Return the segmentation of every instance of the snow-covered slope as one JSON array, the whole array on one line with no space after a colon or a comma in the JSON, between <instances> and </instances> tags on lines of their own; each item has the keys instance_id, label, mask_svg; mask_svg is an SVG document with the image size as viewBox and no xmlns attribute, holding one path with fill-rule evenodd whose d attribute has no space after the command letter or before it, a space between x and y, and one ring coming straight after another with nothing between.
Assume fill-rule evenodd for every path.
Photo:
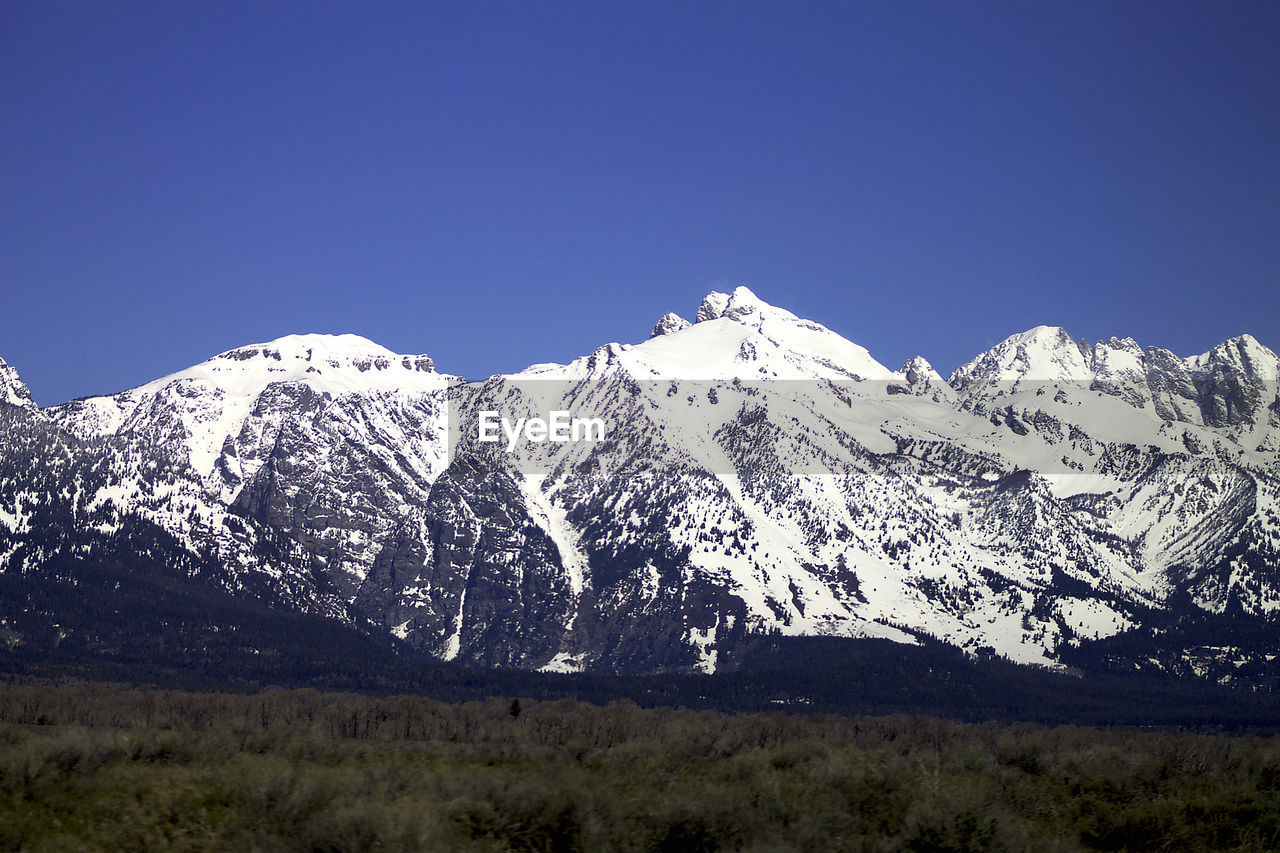
<instances>
[{"instance_id":1,"label":"snow-covered slope","mask_svg":"<svg viewBox=\"0 0 1280 853\"><path fill-rule=\"evenodd\" d=\"M1275 613L1279 567L1265 559L1253 559L1247 572L1229 567L1242 561L1239 552L1274 554L1280 544L1268 521L1277 495L1277 475L1280 471L1280 400L1276 380L1280 358L1249 335L1234 338L1201 355L1185 358L1155 347L1141 348L1132 338L1074 344L1065 330L1041 327L1010 338L957 370L950 381L963 398L963 408L1043 443L1053 456L1026 466L1046 477L1058 497L1087 499L1106 524L1105 530L1131 544L1133 575L1139 587L1156 596L1187 591L1201 606L1218 611L1235 606L1258 613Z\"/></svg>"},{"instance_id":2,"label":"snow-covered slope","mask_svg":"<svg viewBox=\"0 0 1280 853\"><path fill-rule=\"evenodd\" d=\"M2 359L0 359L0 402L29 409L35 408L29 389L20 378L17 371Z\"/></svg>"},{"instance_id":3,"label":"snow-covered slope","mask_svg":"<svg viewBox=\"0 0 1280 853\"><path fill-rule=\"evenodd\" d=\"M956 370L948 380L958 393L971 396L1003 383L1012 386L1025 380L1042 381L1089 381L1092 376L1086 344L1072 340L1068 332L1060 327L1038 326L1025 332L1011 336Z\"/></svg>"},{"instance_id":4,"label":"snow-covered slope","mask_svg":"<svg viewBox=\"0 0 1280 853\"><path fill-rule=\"evenodd\" d=\"M1047 325L1012 336L944 378L922 357L891 371L854 342L740 289L705 297L693 323L668 313L642 344L609 344L567 364L543 364L471 384L437 372L427 356L399 356L357 336L295 336L235 350L120 395L79 400L40 414L52 426L94 455L62 491L106 529L133 513L169 532L184 549L221 568L215 582L248 595L272 586L285 605L350 621L364 620L437 657L482 665L596 671L711 670L769 633L940 639L969 650L1051 665L1070 649L1140 624L1151 613L1187 601L1208 613L1280 611L1277 355L1247 335L1188 359L1123 338L1089 344ZM480 441L481 412L497 412L515 422L556 411L601 421L603 435L583 441ZM0 521L28 517L20 481L0 489ZM16 386L0 363L0 390Z\"/></svg>"},{"instance_id":5,"label":"snow-covered slope","mask_svg":"<svg viewBox=\"0 0 1280 853\"><path fill-rule=\"evenodd\" d=\"M724 379L756 380L769 379L890 379L894 374L874 360L866 350L814 322L800 319L786 310L766 304L746 287L739 287L731 294L709 293L697 311L698 322L684 328L672 329L637 346L620 348L620 363L637 377L670 378L689 380Z\"/></svg>"},{"instance_id":6,"label":"snow-covered slope","mask_svg":"<svg viewBox=\"0 0 1280 853\"><path fill-rule=\"evenodd\" d=\"M113 396L81 399L47 411L64 430L84 440L109 440L131 463L125 464L124 484L106 486L94 500L121 503L158 458L175 471L164 486L164 496L147 501L140 511L193 547L213 539L223 558L273 574L323 578L332 592L301 593L305 596L350 600L375 561L381 542L407 512L425 502L431 484L447 463L447 389L454 378L437 373L430 358L420 355L399 355L356 335L291 335L271 342L233 349L185 370ZM229 542L225 529L229 514L255 521L264 530L282 533L297 551L286 559L262 561L261 555L238 553L244 543Z\"/></svg>"},{"instance_id":7,"label":"snow-covered slope","mask_svg":"<svg viewBox=\"0 0 1280 853\"><path fill-rule=\"evenodd\" d=\"M1280 416L1277 387L1280 357L1248 335L1234 338L1201 355L1184 359L1157 347L1141 348L1135 340L1115 338L1089 346L1085 341L1074 342L1064 329L1042 326L1009 338L956 370L948 381L970 406L1003 406L1029 392L1042 397L1049 388L1060 404L1066 396L1072 405L1087 409L1078 419L1082 425L1097 429L1113 419L1130 420L1132 438L1152 429L1182 439L1181 431L1170 428L1173 423L1193 427L1186 434L1196 441L1224 438L1244 450L1276 451ZM1098 397L1113 397L1146 417L1138 419L1121 409L1093 413Z\"/></svg>"},{"instance_id":8,"label":"snow-covered slope","mask_svg":"<svg viewBox=\"0 0 1280 853\"><path fill-rule=\"evenodd\" d=\"M626 666L627 643L652 643L652 634L628 629L638 613L681 628L662 665L712 667L718 651L758 631L893 636L928 634L973 650L990 648L1021 661L1049 662L1063 645L1104 636L1132 625L1138 609L1158 605L1181 587L1185 566L1221 560L1248 510L1239 490L1238 464L1189 454L1187 437L1154 410L1101 385L1102 379L1126 379L1128 342L1078 344L1063 330L1043 327L1015 336L958 371L951 387L921 358L894 372L877 363L865 350L742 289L707 296L690 326L668 314L643 345L609 345L566 365L536 365L517 375L495 378L458 408L500 408L518 399L513 418L558 408L605 416L617 428L608 447L527 445L508 459L460 444L460 455L477 454L523 484L531 524L543 526L565 563L596 567L576 586L574 611L560 615L565 626L603 623L616 644L602 659L597 636L567 629L547 666ZM1155 506L1190 469L1207 484L1193 499ZM1201 603L1219 607L1224 595L1219 584ZM1220 519L1209 532L1196 526L1208 516ZM1270 592L1250 600L1265 609Z\"/></svg>"},{"instance_id":9,"label":"snow-covered slope","mask_svg":"<svg viewBox=\"0 0 1280 853\"><path fill-rule=\"evenodd\" d=\"M449 378L436 373L431 359L425 356L400 356L357 335L312 335L293 335L224 352L204 362L123 393L74 401L54 410L64 427L78 435L97 436L109 434L150 432L149 440L160 445L178 445L199 475L212 476L229 440L237 443L238 475L251 475L239 451L240 438L258 445L278 429L283 418L298 414L287 398L274 403L271 397L303 393L329 401L355 395L436 394L447 386Z\"/></svg>"}]
</instances>

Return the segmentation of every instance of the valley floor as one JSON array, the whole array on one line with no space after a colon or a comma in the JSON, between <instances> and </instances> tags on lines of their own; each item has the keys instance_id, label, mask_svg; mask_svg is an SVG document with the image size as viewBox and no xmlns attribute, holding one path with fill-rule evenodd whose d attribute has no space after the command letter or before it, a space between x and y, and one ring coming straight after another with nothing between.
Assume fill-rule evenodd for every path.
<instances>
[{"instance_id":1,"label":"valley floor","mask_svg":"<svg viewBox=\"0 0 1280 853\"><path fill-rule=\"evenodd\" d=\"M978 725L907 716L872 718L702 711L503 698L452 704L413 695L383 698L305 690L243 694L174 692L91 685L56 687L0 684L0 848L22 850L810 850L1261 850L1280 848L1280 737L987 723Z\"/></svg>"}]
</instances>

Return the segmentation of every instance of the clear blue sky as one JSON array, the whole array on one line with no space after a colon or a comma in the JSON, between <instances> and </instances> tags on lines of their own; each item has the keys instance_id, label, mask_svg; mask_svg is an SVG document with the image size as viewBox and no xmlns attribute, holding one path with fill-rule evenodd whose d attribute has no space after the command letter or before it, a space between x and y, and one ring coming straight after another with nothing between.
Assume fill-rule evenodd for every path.
<instances>
[{"instance_id":1,"label":"clear blue sky","mask_svg":"<svg viewBox=\"0 0 1280 853\"><path fill-rule=\"evenodd\" d=\"M671 3L635 2L281 3L10 0L0 5L0 355L19 369L41 404L130 387L236 346L296 332L358 332L396 351L431 354L443 370L472 377L580 355L607 341L642 341L662 312L692 313L703 293L747 283L763 298L839 330L891 367L920 352L945 373L1006 335L1048 322L1092 339L1124 334L1189 355L1246 330L1280 348L1280 3L1075 2Z\"/></svg>"}]
</instances>

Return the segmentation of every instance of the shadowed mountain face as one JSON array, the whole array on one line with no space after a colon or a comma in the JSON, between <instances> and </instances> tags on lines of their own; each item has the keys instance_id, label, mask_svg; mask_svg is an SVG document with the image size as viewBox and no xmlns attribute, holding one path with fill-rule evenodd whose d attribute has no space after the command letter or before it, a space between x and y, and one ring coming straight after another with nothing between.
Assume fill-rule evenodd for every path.
<instances>
[{"instance_id":1,"label":"shadowed mountain face","mask_svg":"<svg viewBox=\"0 0 1280 853\"><path fill-rule=\"evenodd\" d=\"M439 373L429 357L397 355L357 336L295 336L232 351L129 392L38 410L12 368L0 361L0 576L59 584L66 591L136 553L158 577L335 623L438 658L492 667L603 672L712 671L773 635L875 637L909 644L930 636L972 653L1050 665L1175 619L1226 618L1266 633L1280 602L1280 358L1247 334L1190 359L1120 338L1090 345L1050 326L1015 335L956 370L947 381L921 357L891 371L854 343L740 289L707 295L692 323L668 313L643 344L606 346L566 365L544 364L476 383ZM77 608L71 625L12 599L0 635L11 648L52 644L60 632L94 636L92 608ZM1149 654L1137 664L1175 670L1207 654L1200 647ZM1230 675L1232 659L1257 657L1224 643L1212 673Z\"/></svg>"}]
</instances>

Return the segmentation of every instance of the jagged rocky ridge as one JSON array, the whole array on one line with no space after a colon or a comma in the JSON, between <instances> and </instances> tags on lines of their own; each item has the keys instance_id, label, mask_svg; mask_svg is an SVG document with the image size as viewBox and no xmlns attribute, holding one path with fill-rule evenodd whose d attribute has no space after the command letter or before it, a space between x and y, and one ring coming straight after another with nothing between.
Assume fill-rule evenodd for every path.
<instances>
[{"instance_id":1,"label":"jagged rocky ridge","mask_svg":"<svg viewBox=\"0 0 1280 853\"><path fill-rule=\"evenodd\" d=\"M131 391L39 410L12 368L0 361L0 575L34 577L51 572L70 585L102 555L140 548L181 575L243 597L379 632L435 657L485 666L621 672L712 670L729 655L770 633L938 639L971 651L1055 666L1082 648L1178 614L1232 616L1266 626L1280 606L1280 358L1246 334L1192 359L1118 338L1091 345L1046 326L1011 337L944 378L920 357L890 371L854 343L739 289L706 297L692 324L669 313L642 345L609 345L566 365L541 365L476 383L439 373L429 357L397 355L356 336L293 336L232 351ZM530 418L556 409L598 417L609 426L603 442L478 442L480 411ZM12 647L35 641L12 613L0 620L0 639ZM1219 658L1244 654L1226 643Z\"/></svg>"}]
</instances>

